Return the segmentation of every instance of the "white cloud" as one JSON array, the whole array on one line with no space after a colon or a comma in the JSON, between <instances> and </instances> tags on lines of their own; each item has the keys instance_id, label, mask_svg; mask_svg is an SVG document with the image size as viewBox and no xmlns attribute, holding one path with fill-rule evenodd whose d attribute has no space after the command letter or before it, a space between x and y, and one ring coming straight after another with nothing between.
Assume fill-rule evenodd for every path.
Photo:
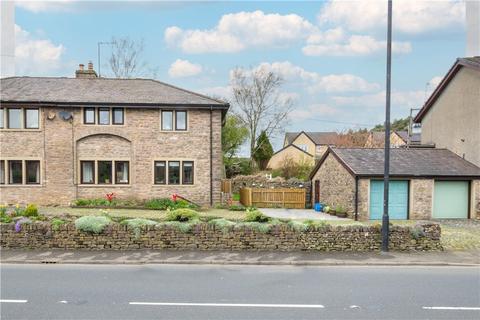
<instances>
[{"instance_id":1,"label":"white cloud","mask_svg":"<svg viewBox=\"0 0 480 320\"><path fill-rule=\"evenodd\" d=\"M333 41L329 41L323 37L313 36L308 39L307 45L302 48L303 54L310 56L320 56L324 55L331 56L348 56L367 55L386 49L386 41L381 41L377 40L371 36L365 35L353 35L349 37L341 36L337 34ZM410 42L392 42L392 51L395 53L410 53L412 49Z\"/></svg>"},{"instance_id":2,"label":"white cloud","mask_svg":"<svg viewBox=\"0 0 480 320\"><path fill-rule=\"evenodd\" d=\"M74 3L74 0L57 0L53 1L37 0L16 0L15 5L23 9L36 13L40 12L53 11L57 11L68 10L70 5Z\"/></svg>"},{"instance_id":3,"label":"white cloud","mask_svg":"<svg viewBox=\"0 0 480 320\"><path fill-rule=\"evenodd\" d=\"M293 83L301 80L309 93L326 92L370 92L379 89L379 85L375 83L371 83L364 79L358 76L350 74L340 74L320 75L319 73L308 71L298 66L294 65L288 61L283 62L265 63L259 64L255 69L262 68L266 70L272 71L280 75L287 81Z\"/></svg>"},{"instance_id":4,"label":"white cloud","mask_svg":"<svg viewBox=\"0 0 480 320\"><path fill-rule=\"evenodd\" d=\"M435 89L440 83L443 79L443 77L441 76L436 76L432 78L427 84L431 89Z\"/></svg>"},{"instance_id":5,"label":"white cloud","mask_svg":"<svg viewBox=\"0 0 480 320\"><path fill-rule=\"evenodd\" d=\"M330 106L326 104L315 104L305 107L299 107L293 110L290 114L290 118L296 121L301 121L318 117L332 117L337 116L341 113L339 109Z\"/></svg>"},{"instance_id":6,"label":"white cloud","mask_svg":"<svg viewBox=\"0 0 480 320\"><path fill-rule=\"evenodd\" d=\"M169 76L173 78L176 78L189 77L197 75L201 73L203 69L201 65L192 63L187 60L185 60L177 59L176 61L172 63L168 71Z\"/></svg>"},{"instance_id":7,"label":"white cloud","mask_svg":"<svg viewBox=\"0 0 480 320\"><path fill-rule=\"evenodd\" d=\"M434 30L445 29L451 26L463 24L465 12L465 5L463 1L453 0L427 1L423 0L402 0L400 1L393 1L393 25L394 29L405 33L415 34ZM357 1L347 1L333 0L323 6L318 16L319 23L323 25L325 24L342 25L355 32L371 30L381 28L385 28L387 23L387 1L381 0Z\"/></svg>"},{"instance_id":8,"label":"white cloud","mask_svg":"<svg viewBox=\"0 0 480 320\"><path fill-rule=\"evenodd\" d=\"M183 51L189 53L226 52L238 52L250 47L261 47L272 46L283 47L306 37L317 29L314 25L300 16L295 14L282 15L280 14L266 14L261 11L256 11L252 12L241 12L223 15L217 25L212 29L202 30L196 29L184 30L176 26L169 27L165 31L164 37L167 44L173 47L177 46Z\"/></svg>"},{"instance_id":9,"label":"white cloud","mask_svg":"<svg viewBox=\"0 0 480 320\"><path fill-rule=\"evenodd\" d=\"M231 86L218 86L214 87L209 87L197 90L201 93L214 98L219 98L223 100L231 101L232 97L232 90Z\"/></svg>"},{"instance_id":10,"label":"white cloud","mask_svg":"<svg viewBox=\"0 0 480 320\"><path fill-rule=\"evenodd\" d=\"M53 44L50 39L35 39L29 32L24 30L19 26L15 24L15 35L16 39L15 56L15 62L16 74L23 75L32 75L51 74L51 72L57 70L62 67L61 60L62 55L65 51L65 47L61 44L57 45Z\"/></svg>"},{"instance_id":11,"label":"white cloud","mask_svg":"<svg viewBox=\"0 0 480 320\"><path fill-rule=\"evenodd\" d=\"M332 97L333 100L337 105L352 106L370 108L376 108L385 106L386 95L385 90L380 91L380 92L372 94L349 97L340 96ZM425 100L425 92L421 90L414 91L393 91L391 97L392 109L404 109L405 111L411 108L417 108L422 106Z\"/></svg>"}]
</instances>

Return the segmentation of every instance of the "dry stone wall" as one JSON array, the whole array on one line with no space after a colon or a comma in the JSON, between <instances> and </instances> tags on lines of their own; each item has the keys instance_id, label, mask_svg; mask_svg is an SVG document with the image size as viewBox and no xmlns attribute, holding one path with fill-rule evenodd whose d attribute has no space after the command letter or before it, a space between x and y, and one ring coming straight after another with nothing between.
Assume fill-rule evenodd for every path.
<instances>
[{"instance_id":1,"label":"dry stone wall","mask_svg":"<svg viewBox=\"0 0 480 320\"><path fill-rule=\"evenodd\" d=\"M49 222L36 222L28 225L22 225L22 229L16 233L14 223L0 225L1 236L0 245L2 249L19 248L45 248L103 250L163 249L176 250L251 250L255 251L268 250L291 251L379 251L381 246L381 237L379 225L364 226L326 226L310 228L306 231L298 231L287 225L281 225L273 226L269 232L265 233L245 226L227 229L222 229L206 223L198 224L187 234L172 226L160 225L145 227L138 233L124 225L112 224L102 234L94 234L78 231L72 223L61 225L57 230L53 230ZM441 232L439 224L425 223L414 226L391 226L390 249L400 251L413 250L417 251L432 250L441 250L440 238Z\"/></svg>"}]
</instances>

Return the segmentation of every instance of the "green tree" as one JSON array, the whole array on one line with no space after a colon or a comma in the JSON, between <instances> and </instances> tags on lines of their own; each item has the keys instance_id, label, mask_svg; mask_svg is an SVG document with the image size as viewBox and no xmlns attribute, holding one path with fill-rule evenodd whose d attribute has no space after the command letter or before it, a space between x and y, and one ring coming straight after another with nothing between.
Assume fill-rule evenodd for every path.
<instances>
[{"instance_id":1,"label":"green tree","mask_svg":"<svg viewBox=\"0 0 480 320\"><path fill-rule=\"evenodd\" d=\"M225 124L222 129L222 149L223 153L226 158L230 159L236 155L240 147L246 140L249 134L248 128L244 126L242 122L237 115L227 115Z\"/></svg>"},{"instance_id":2,"label":"green tree","mask_svg":"<svg viewBox=\"0 0 480 320\"><path fill-rule=\"evenodd\" d=\"M253 154L252 157L256 162L258 166L261 170L264 170L273 154L273 148L270 142L267 134L265 130L263 130L259 136L256 142L256 146Z\"/></svg>"},{"instance_id":3,"label":"green tree","mask_svg":"<svg viewBox=\"0 0 480 320\"><path fill-rule=\"evenodd\" d=\"M409 125L410 117L406 117L406 118L395 119L391 124L391 130L395 131L399 131L408 130ZM384 124L378 124L371 130L374 131L384 131L385 129Z\"/></svg>"}]
</instances>

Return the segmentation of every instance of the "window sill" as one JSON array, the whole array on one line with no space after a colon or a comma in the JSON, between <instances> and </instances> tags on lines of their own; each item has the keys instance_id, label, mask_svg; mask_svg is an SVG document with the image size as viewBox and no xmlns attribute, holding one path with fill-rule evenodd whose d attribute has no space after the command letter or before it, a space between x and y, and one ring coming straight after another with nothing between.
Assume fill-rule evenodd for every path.
<instances>
[{"instance_id":1,"label":"window sill","mask_svg":"<svg viewBox=\"0 0 480 320\"><path fill-rule=\"evenodd\" d=\"M152 186L157 187L194 187L197 185L195 184L152 184Z\"/></svg>"},{"instance_id":2,"label":"window sill","mask_svg":"<svg viewBox=\"0 0 480 320\"><path fill-rule=\"evenodd\" d=\"M0 132L40 132L43 130L39 128L37 129L12 129L6 128L2 128L1 127Z\"/></svg>"},{"instance_id":3,"label":"window sill","mask_svg":"<svg viewBox=\"0 0 480 320\"><path fill-rule=\"evenodd\" d=\"M188 133L191 131L187 130L160 130L160 133Z\"/></svg>"},{"instance_id":4,"label":"window sill","mask_svg":"<svg viewBox=\"0 0 480 320\"><path fill-rule=\"evenodd\" d=\"M119 187L123 188L127 188L133 186L130 184L77 184L78 187L97 188L115 188Z\"/></svg>"},{"instance_id":5,"label":"window sill","mask_svg":"<svg viewBox=\"0 0 480 320\"><path fill-rule=\"evenodd\" d=\"M17 188L21 187L34 188L44 187L44 185L42 184L0 184L0 188Z\"/></svg>"}]
</instances>

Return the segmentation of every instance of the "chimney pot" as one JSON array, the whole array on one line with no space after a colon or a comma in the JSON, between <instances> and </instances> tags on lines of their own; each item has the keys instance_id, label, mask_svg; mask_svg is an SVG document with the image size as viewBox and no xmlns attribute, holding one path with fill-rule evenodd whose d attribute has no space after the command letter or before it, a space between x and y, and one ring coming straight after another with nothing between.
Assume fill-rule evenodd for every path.
<instances>
[{"instance_id":1,"label":"chimney pot","mask_svg":"<svg viewBox=\"0 0 480 320\"><path fill-rule=\"evenodd\" d=\"M88 70L93 70L93 63L90 61L88 64Z\"/></svg>"},{"instance_id":2,"label":"chimney pot","mask_svg":"<svg viewBox=\"0 0 480 320\"><path fill-rule=\"evenodd\" d=\"M84 64L79 64L79 70L83 71L84 69Z\"/></svg>"}]
</instances>

